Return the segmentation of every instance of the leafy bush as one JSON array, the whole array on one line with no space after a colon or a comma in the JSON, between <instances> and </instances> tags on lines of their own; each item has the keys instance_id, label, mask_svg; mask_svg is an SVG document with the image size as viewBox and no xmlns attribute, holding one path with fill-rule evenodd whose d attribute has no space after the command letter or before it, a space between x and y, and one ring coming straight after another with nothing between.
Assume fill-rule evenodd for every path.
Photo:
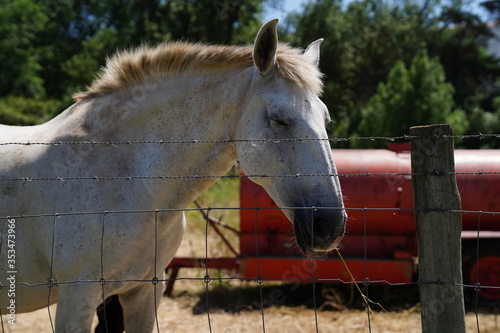
<instances>
[{"instance_id":1,"label":"leafy bush","mask_svg":"<svg viewBox=\"0 0 500 333\"><path fill-rule=\"evenodd\" d=\"M42 123L50 119L60 111L61 107L61 102L50 99L44 99L44 100L20 97L11 95L0 99L0 123L10 125L33 125Z\"/></svg>"},{"instance_id":2,"label":"leafy bush","mask_svg":"<svg viewBox=\"0 0 500 333\"><path fill-rule=\"evenodd\" d=\"M417 52L408 69L403 61L398 61L390 72L386 81L379 84L376 93L369 100L361 112L362 118L357 130L357 136L397 136L404 135L411 126L444 123L450 123L455 129L456 134L463 134L467 129L465 112L458 110L452 111L454 104L453 99L454 89L452 85L446 82L443 68L438 60L429 59L424 47ZM361 145L365 148L375 146L381 142L364 140L352 142L357 146Z\"/></svg>"}]
</instances>

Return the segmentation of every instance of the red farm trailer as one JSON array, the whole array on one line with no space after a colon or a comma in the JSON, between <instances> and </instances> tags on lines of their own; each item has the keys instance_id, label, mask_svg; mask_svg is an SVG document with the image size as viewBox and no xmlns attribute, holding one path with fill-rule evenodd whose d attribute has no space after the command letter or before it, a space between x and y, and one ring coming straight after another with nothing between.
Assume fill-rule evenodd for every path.
<instances>
[{"instance_id":1,"label":"red farm trailer","mask_svg":"<svg viewBox=\"0 0 500 333\"><path fill-rule=\"evenodd\" d=\"M313 278L319 281L363 281L391 283L407 283L417 280L415 267L418 253L414 220L411 176L410 153L405 149L379 150L333 149L333 155L337 166L348 215L346 234L340 244L339 248L348 268L349 272L335 251L313 261L301 255L294 242L291 224L264 190L245 177L241 177L240 204L240 227L238 231L240 243L239 252L233 248L234 258L175 258L169 266L172 280L180 267L207 267L236 269L244 277L250 279L268 279L290 281L309 281ZM464 283L473 285L478 282L483 286L500 286L500 152L495 150L455 150L455 170L457 174L457 183L462 202L462 236ZM483 299L500 301L500 289L482 288L478 292ZM217 221L211 221L217 231L222 225ZM167 287L167 292L171 292L172 284ZM477 250L479 234L479 255Z\"/></svg>"}]
</instances>

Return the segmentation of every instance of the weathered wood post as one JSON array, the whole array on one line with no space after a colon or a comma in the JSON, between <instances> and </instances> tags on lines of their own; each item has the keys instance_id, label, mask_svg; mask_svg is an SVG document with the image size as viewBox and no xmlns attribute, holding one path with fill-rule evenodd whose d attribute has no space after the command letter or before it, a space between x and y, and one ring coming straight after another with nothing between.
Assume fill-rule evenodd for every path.
<instances>
[{"instance_id":1,"label":"weathered wood post","mask_svg":"<svg viewBox=\"0 0 500 333\"><path fill-rule=\"evenodd\" d=\"M410 128L411 144L412 181L418 248L418 258L421 312L422 332L465 332L465 314L463 296L463 288L457 284L462 284L461 237L461 202L456 183L454 164L453 132L450 125L431 125Z\"/></svg>"}]
</instances>

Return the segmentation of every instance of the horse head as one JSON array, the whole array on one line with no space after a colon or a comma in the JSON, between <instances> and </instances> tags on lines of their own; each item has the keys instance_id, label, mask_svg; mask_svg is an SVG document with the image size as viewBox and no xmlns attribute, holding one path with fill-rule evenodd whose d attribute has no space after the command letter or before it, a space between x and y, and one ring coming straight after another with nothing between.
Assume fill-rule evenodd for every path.
<instances>
[{"instance_id":1,"label":"horse head","mask_svg":"<svg viewBox=\"0 0 500 333\"><path fill-rule=\"evenodd\" d=\"M321 256L336 247L344 233L346 217L340 185L327 134L326 127L330 121L328 109L318 97L321 87L321 75L318 69L320 40L313 42L303 54L283 54L291 51L289 47L280 54L280 48L286 48L278 43L277 30L277 20L271 20L260 29L255 42L253 52L254 66L252 70L253 79L248 91L247 102L238 123L236 149L241 166L247 175L255 182L264 187L269 194L280 207L285 207L283 211L293 224L297 245L306 256Z\"/></svg>"}]
</instances>

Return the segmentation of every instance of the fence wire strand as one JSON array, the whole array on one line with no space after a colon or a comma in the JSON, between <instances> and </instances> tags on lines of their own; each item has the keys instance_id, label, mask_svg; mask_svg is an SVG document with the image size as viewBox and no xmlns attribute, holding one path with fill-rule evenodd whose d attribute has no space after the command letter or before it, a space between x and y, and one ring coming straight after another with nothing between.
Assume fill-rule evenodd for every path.
<instances>
[{"instance_id":1,"label":"fence wire strand","mask_svg":"<svg viewBox=\"0 0 500 333\"><path fill-rule=\"evenodd\" d=\"M55 332L54 325L50 309L52 292L52 289L54 285L53 275L54 255L55 249L56 229L57 219L59 218L59 214L56 213L53 220L52 239L51 254L49 279L47 285L49 289L48 290L47 310L52 332Z\"/></svg>"},{"instance_id":2,"label":"fence wire strand","mask_svg":"<svg viewBox=\"0 0 500 333\"><path fill-rule=\"evenodd\" d=\"M363 211L363 247L364 245L363 252L364 258L363 262L364 266L364 277L363 284L365 288L365 294L363 297L366 295L365 303L366 303L366 307L368 322L368 330L370 333L372 332L371 323L371 309L369 304L366 300L367 299L369 299L369 293L368 286L369 288L369 283L364 282L366 281L370 281L368 279L367 262L367 208L365 207ZM339 254L340 256L340 251Z\"/></svg>"},{"instance_id":3,"label":"fence wire strand","mask_svg":"<svg viewBox=\"0 0 500 333\"><path fill-rule=\"evenodd\" d=\"M478 317L479 290L480 286L479 279L479 265L476 265L476 269L475 273L476 277L476 283L474 287L475 293L475 300L474 304L475 308L475 316L476 322L477 332L480 333L479 316ZM482 212L480 210L478 213L477 229L476 246L476 263L479 262L479 257L480 229L481 216Z\"/></svg>"},{"instance_id":4,"label":"fence wire strand","mask_svg":"<svg viewBox=\"0 0 500 333\"><path fill-rule=\"evenodd\" d=\"M208 234L209 218L211 210L211 208L207 208L207 210L205 222L205 275L204 279L205 285L206 310L208 323L209 332L212 332L212 327L210 315L209 298L209 284L211 280L209 273L209 269L208 260L209 257L208 252Z\"/></svg>"},{"instance_id":5,"label":"fence wire strand","mask_svg":"<svg viewBox=\"0 0 500 333\"><path fill-rule=\"evenodd\" d=\"M38 181L58 181L60 182L86 180L97 181L118 180L122 181L139 180L181 180L198 179L211 178L220 179L243 178L292 178L315 177L335 178L354 177L372 177L385 176L408 177L423 175L436 175L436 170L424 173L393 172L389 173L367 173L345 174L288 174L266 175L267 174L233 175L228 174L220 176L212 175L146 175L124 176L95 176L73 177L1 177L0 181L10 182L15 181L29 182ZM457 176L464 175L500 175L500 171L489 171L479 170L476 172L446 172L438 174L440 175L453 175Z\"/></svg>"},{"instance_id":6,"label":"fence wire strand","mask_svg":"<svg viewBox=\"0 0 500 333\"><path fill-rule=\"evenodd\" d=\"M255 209L254 231L255 245L257 261L257 279L256 281L258 285L259 293L260 308L261 316L262 327L263 333L265 333L265 319L263 299L263 295L262 286L263 280L261 271L259 251L258 233L257 231L258 223L259 209Z\"/></svg>"},{"instance_id":7,"label":"fence wire strand","mask_svg":"<svg viewBox=\"0 0 500 333\"><path fill-rule=\"evenodd\" d=\"M105 287L105 283L106 281L104 271L104 242L105 228L105 224L106 212L104 212L102 216L102 225L100 245L100 257L101 283L102 301L103 309L103 313L105 332L108 333L108 323L106 311L106 306Z\"/></svg>"},{"instance_id":8,"label":"fence wire strand","mask_svg":"<svg viewBox=\"0 0 500 333\"><path fill-rule=\"evenodd\" d=\"M382 136L360 137L336 138L282 138L278 139L268 138L232 139L224 140L210 140L200 139L178 140L169 139L151 140L140 140L136 141L132 140L112 141L68 141L46 142L17 141L9 142L0 142L0 146L9 146L13 145L28 146L64 146L81 145L104 146L139 145L148 145L152 144L157 145L182 144L207 144L248 143L256 142L263 143L298 142L315 141L341 142L352 141L387 141L391 142L402 141L408 141L419 138L418 136L402 135L400 136ZM500 138L500 134L491 133L487 134L478 133L480 134L460 135L443 135L442 138L463 139L477 139L482 140L488 138Z\"/></svg>"},{"instance_id":9,"label":"fence wire strand","mask_svg":"<svg viewBox=\"0 0 500 333\"><path fill-rule=\"evenodd\" d=\"M316 301L316 289L315 264L315 260L313 255L310 259L311 263L311 272L312 276L311 277L310 282L312 289L313 306L314 312L314 320L316 332L317 333L319 332L318 323L318 319ZM314 235L315 231L314 226L314 214L317 210L316 211L315 207L311 207L311 211L312 211L310 223L311 227L311 232L310 230L311 238L311 249L314 249L315 244L314 243Z\"/></svg>"},{"instance_id":10,"label":"fence wire strand","mask_svg":"<svg viewBox=\"0 0 500 333\"><path fill-rule=\"evenodd\" d=\"M160 330L158 316L158 308L159 300L157 300L157 286L159 281L158 276L157 266L158 260L158 209L155 210L154 231L154 276L152 280L154 292L154 305L155 317L155 321L157 332L158 333L160 333Z\"/></svg>"}]
</instances>

